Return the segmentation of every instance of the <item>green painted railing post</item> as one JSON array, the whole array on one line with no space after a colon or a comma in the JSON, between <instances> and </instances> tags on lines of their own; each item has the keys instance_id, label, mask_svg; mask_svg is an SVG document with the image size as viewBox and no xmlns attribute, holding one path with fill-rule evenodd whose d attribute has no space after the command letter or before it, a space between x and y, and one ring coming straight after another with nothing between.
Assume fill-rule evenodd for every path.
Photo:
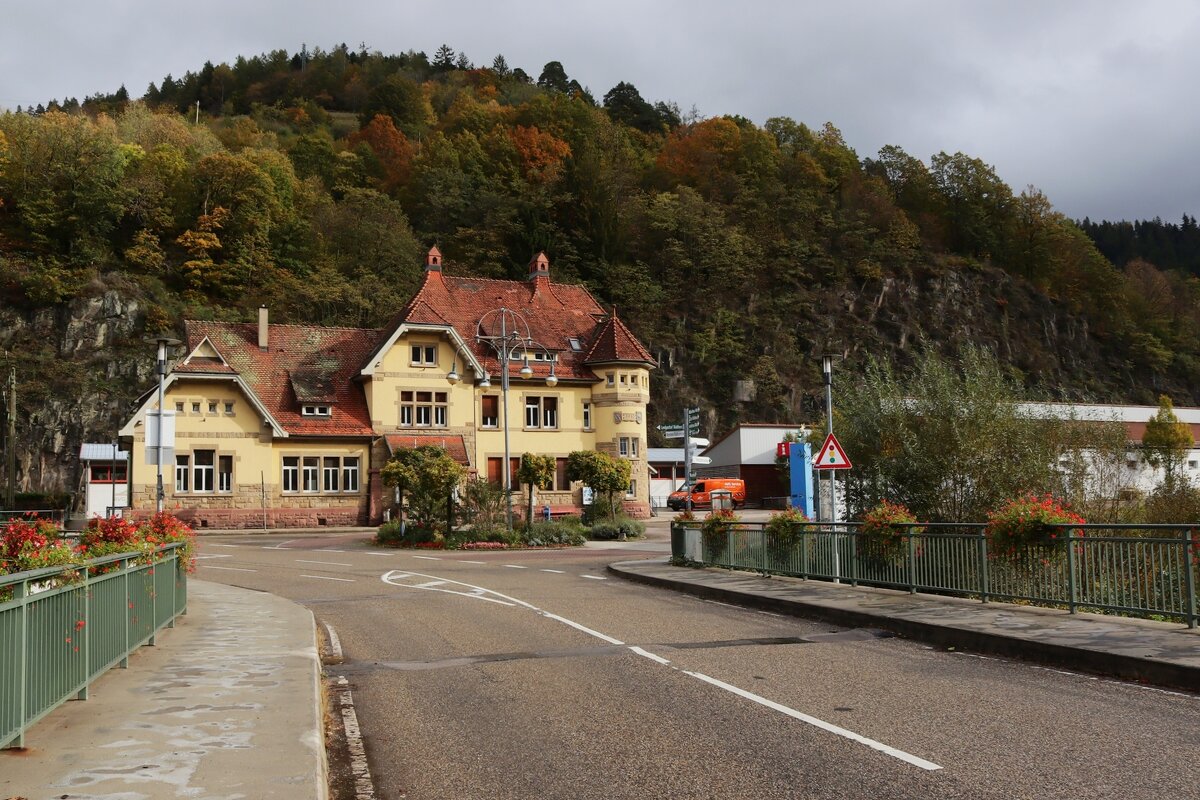
<instances>
[{"instance_id":1,"label":"green painted railing post","mask_svg":"<svg viewBox=\"0 0 1200 800\"><path fill-rule=\"evenodd\" d=\"M851 586L857 586L858 576L859 570L858 566L857 543L857 536L851 532L847 532L847 536L849 540L850 544L851 578Z\"/></svg>"},{"instance_id":2,"label":"green painted railing post","mask_svg":"<svg viewBox=\"0 0 1200 800\"><path fill-rule=\"evenodd\" d=\"M167 627L174 628L177 614L177 592L179 573L179 549L177 548L171 551L171 560L172 578L171 585L172 589L171 596L171 615L168 622Z\"/></svg>"},{"instance_id":3,"label":"green painted railing post","mask_svg":"<svg viewBox=\"0 0 1200 800\"><path fill-rule=\"evenodd\" d=\"M120 668L128 669L128 661L130 653L130 615L132 600L129 589L129 573L126 560L122 559L116 563L121 570L124 590L124 603L122 611L124 619L124 654L120 661Z\"/></svg>"},{"instance_id":4,"label":"green painted railing post","mask_svg":"<svg viewBox=\"0 0 1200 800\"><path fill-rule=\"evenodd\" d=\"M977 552L979 561L980 591L981 602L988 603L989 581L987 543L986 534L981 531L979 534Z\"/></svg>"},{"instance_id":5,"label":"green painted railing post","mask_svg":"<svg viewBox=\"0 0 1200 800\"><path fill-rule=\"evenodd\" d=\"M145 584L145 577L149 578L151 624L151 633L147 643L150 646L156 646L156 634L158 629L157 618L157 598L155 566L152 560L150 564L144 571L143 582Z\"/></svg>"},{"instance_id":6,"label":"green painted railing post","mask_svg":"<svg viewBox=\"0 0 1200 800\"><path fill-rule=\"evenodd\" d=\"M83 589L84 606L83 621L84 625L82 631L77 629L74 635L78 637L79 633L83 633L82 649L83 655L81 668L83 685L77 695L78 700L88 700L88 691L91 680L91 669L90 644L92 627L91 623L89 589L85 581Z\"/></svg>"},{"instance_id":7,"label":"green painted railing post","mask_svg":"<svg viewBox=\"0 0 1200 800\"><path fill-rule=\"evenodd\" d=\"M1072 530L1068 528L1067 532L1068 578L1068 599L1069 613L1075 614L1077 609L1077 591L1076 568L1075 546L1074 536Z\"/></svg>"},{"instance_id":8,"label":"green painted railing post","mask_svg":"<svg viewBox=\"0 0 1200 800\"><path fill-rule=\"evenodd\" d=\"M916 594L915 558L915 551L916 547L914 535L910 531L907 536L908 550L907 556L910 594Z\"/></svg>"},{"instance_id":9,"label":"green painted railing post","mask_svg":"<svg viewBox=\"0 0 1200 800\"><path fill-rule=\"evenodd\" d=\"M1193 538L1195 529L1183 530L1184 566L1186 594L1187 624L1189 628L1195 628L1198 622L1196 589L1194 573L1194 563L1198 556L1195 542Z\"/></svg>"},{"instance_id":10,"label":"green painted railing post","mask_svg":"<svg viewBox=\"0 0 1200 800\"><path fill-rule=\"evenodd\" d=\"M802 550L802 576L805 580L809 578L809 551L811 530L806 527L801 529L800 543Z\"/></svg>"},{"instance_id":11,"label":"green painted railing post","mask_svg":"<svg viewBox=\"0 0 1200 800\"><path fill-rule=\"evenodd\" d=\"M24 737L26 728L27 710L28 654L29 650L28 643L29 630L28 619L28 581L23 581L12 586L15 600L24 600L20 606L20 626L19 630L21 655L20 659L18 692L19 714L18 732L14 746L22 749L25 745Z\"/></svg>"}]
</instances>

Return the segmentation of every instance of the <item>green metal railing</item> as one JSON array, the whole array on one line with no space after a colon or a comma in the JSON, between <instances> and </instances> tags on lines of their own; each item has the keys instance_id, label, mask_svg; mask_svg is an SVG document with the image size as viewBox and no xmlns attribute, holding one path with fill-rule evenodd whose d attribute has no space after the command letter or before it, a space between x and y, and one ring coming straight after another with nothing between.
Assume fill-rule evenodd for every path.
<instances>
[{"instance_id":1,"label":"green metal railing","mask_svg":"<svg viewBox=\"0 0 1200 800\"><path fill-rule=\"evenodd\" d=\"M154 645L157 631L174 625L175 618L186 611L187 597L186 567L178 556L180 543L158 547L152 564L141 553L126 553L94 559L65 568L61 566L0 576L0 748L24 746L25 733L31 726L69 698L86 699L90 683L114 665L127 667L129 654L144 644Z\"/></svg>"},{"instance_id":2,"label":"green metal railing","mask_svg":"<svg viewBox=\"0 0 1200 800\"><path fill-rule=\"evenodd\" d=\"M794 523L782 533L768 531L764 523L733 523L705 536L698 522L672 525L672 553L675 558L712 566L897 589L975 597L981 600L1017 601L1053 607L1177 619L1194 629L1200 621L1197 606L1197 587L1200 583L1200 525L1120 525L1086 524L1057 526L1060 547L1032 548L1013 558L990 552L983 525L922 523L922 533L903 533L887 548L858 532L858 523Z\"/></svg>"}]
</instances>

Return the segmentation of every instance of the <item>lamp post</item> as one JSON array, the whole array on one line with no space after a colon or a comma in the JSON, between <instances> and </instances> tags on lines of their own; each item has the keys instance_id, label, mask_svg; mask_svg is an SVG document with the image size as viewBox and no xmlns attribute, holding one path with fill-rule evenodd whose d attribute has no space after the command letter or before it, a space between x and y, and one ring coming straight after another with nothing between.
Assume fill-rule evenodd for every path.
<instances>
[{"instance_id":1,"label":"lamp post","mask_svg":"<svg viewBox=\"0 0 1200 800\"><path fill-rule=\"evenodd\" d=\"M837 504L836 470L830 470L830 519L834 545L833 550L833 561L834 583L840 583L840 568L839 537L835 526L838 521ZM833 435L832 407L832 366L835 355L822 355L822 369L824 381L827 424L827 435Z\"/></svg>"},{"instance_id":2,"label":"lamp post","mask_svg":"<svg viewBox=\"0 0 1200 800\"><path fill-rule=\"evenodd\" d=\"M156 373L158 377L158 408L155 457L157 471L156 488L156 512L160 514L163 510L165 495L164 491L162 462L163 440L163 417L165 410L166 347L180 345L180 340L164 336L148 337L143 341L157 344Z\"/></svg>"},{"instance_id":3,"label":"lamp post","mask_svg":"<svg viewBox=\"0 0 1200 800\"><path fill-rule=\"evenodd\" d=\"M520 313L505 307L500 307L484 314L477 323L475 341L487 345L496 353L500 366L502 404L501 413L504 442L503 483L506 507L506 528L510 534L512 530L511 460L509 427L508 394L510 382L510 361L513 354L519 352L523 355L521 368L518 374L524 379L532 378L533 371L529 364L529 350L536 350L544 353L551 363L550 373L546 380L546 386L554 387L558 381L555 370L555 362L547 348L533 340L528 323ZM485 373L479 385L481 389L491 387L490 376ZM453 385L458 379L456 365L447 378Z\"/></svg>"}]
</instances>

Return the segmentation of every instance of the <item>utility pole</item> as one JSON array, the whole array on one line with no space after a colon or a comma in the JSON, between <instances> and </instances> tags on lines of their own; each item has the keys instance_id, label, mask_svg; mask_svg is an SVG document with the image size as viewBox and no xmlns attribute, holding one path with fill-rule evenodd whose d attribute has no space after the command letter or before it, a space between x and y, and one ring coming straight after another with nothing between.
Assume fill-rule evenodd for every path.
<instances>
[{"instance_id":1,"label":"utility pole","mask_svg":"<svg viewBox=\"0 0 1200 800\"><path fill-rule=\"evenodd\" d=\"M836 475L836 470L830 470L830 513L831 531L834 543L833 556L834 583L840 583L840 542L836 527L838 521ZM824 355L822 359L822 367L825 391L825 400L827 423L827 436L832 436L833 432L832 379L832 369L833 355Z\"/></svg>"},{"instance_id":2,"label":"utility pole","mask_svg":"<svg viewBox=\"0 0 1200 800\"><path fill-rule=\"evenodd\" d=\"M195 104L195 124L198 125L199 120L200 106L200 102L198 99Z\"/></svg>"},{"instance_id":3,"label":"utility pole","mask_svg":"<svg viewBox=\"0 0 1200 800\"><path fill-rule=\"evenodd\" d=\"M691 488L692 476L691 451L690 444L690 409L686 406L683 413L684 449L685 485L688 487L685 500L685 509L689 514L692 510L692 486Z\"/></svg>"},{"instance_id":4,"label":"utility pole","mask_svg":"<svg viewBox=\"0 0 1200 800\"><path fill-rule=\"evenodd\" d=\"M7 471L7 482L5 494L5 508L12 510L15 506L16 464L16 371L15 366L10 366L7 390L7 419L8 423L6 439Z\"/></svg>"}]
</instances>

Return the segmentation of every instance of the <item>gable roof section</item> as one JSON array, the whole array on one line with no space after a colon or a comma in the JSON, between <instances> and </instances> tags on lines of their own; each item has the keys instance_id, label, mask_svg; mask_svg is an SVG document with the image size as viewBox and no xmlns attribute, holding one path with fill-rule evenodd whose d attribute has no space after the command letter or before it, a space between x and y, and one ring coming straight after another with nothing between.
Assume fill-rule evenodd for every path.
<instances>
[{"instance_id":1,"label":"gable roof section","mask_svg":"<svg viewBox=\"0 0 1200 800\"><path fill-rule=\"evenodd\" d=\"M503 307L518 312L528 323L532 339L558 356L554 371L559 379L593 382L598 379L587 366L587 354L595 350L603 334L612 341L599 349L604 354L617 353L623 356L612 360L654 364L648 352L619 320L610 317L584 286L554 283L543 275L527 281L499 280L453 276L433 270L426 272L421 288L389 325L364 366L363 373L370 374L374 362L398 337L406 327L439 327L453 332L456 345L466 349L470 366L480 365L491 376L499 374L499 360L490 347L475 340L479 320L487 313ZM535 381L550 375L550 363L531 362ZM570 344L572 337L583 343L580 351L573 350Z\"/></svg>"},{"instance_id":2,"label":"gable roof section","mask_svg":"<svg viewBox=\"0 0 1200 800\"><path fill-rule=\"evenodd\" d=\"M185 321L187 346L197 348L205 339L223 359L225 368L240 378L259 400L268 413L289 436L369 436L373 433L365 398L360 386L353 381L360 365L381 334L378 330L291 325L270 325L268 331L268 350L258 348L258 328L256 324ZM182 377L191 372L215 370L217 366L196 355L172 371ZM307 402L330 403L333 414L328 418L302 417L300 405Z\"/></svg>"},{"instance_id":3,"label":"gable roof section","mask_svg":"<svg viewBox=\"0 0 1200 800\"><path fill-rule=\"evenodd\" d=\"M436 433L431 432L416 434L388 434L384 437L390 455L401 449L414 449L420 446L434 446L443 448L451 458L460 464L469 468L470 464L469 452L462 436Z\"/></svg>"}]
</instances>

